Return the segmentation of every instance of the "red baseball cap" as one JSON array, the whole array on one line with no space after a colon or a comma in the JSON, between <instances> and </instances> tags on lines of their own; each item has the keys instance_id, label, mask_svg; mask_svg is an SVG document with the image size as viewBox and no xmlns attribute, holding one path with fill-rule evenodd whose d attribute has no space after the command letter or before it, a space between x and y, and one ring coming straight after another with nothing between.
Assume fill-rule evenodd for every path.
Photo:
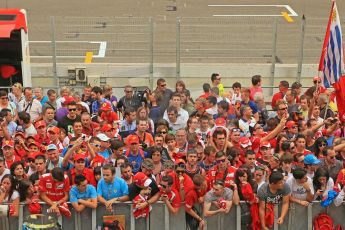
<instances>
[{"instance_id":1,"label":"red baseball cap","mask_svg":"<svg viewBox=\"0 0 345 230\"><path fill-rule=\"evenodd\" d=\"M102 132L106 132L113 129L112 125L108 124L104 124L101 129Z\"/></svg>"},{"instance_id":2,"label":"red baseball cap","mask_svg":"<svg viewBox=\"0 0 345 230\"><path fill-rule=\"evenodd\" d=\"M294 121L287 121L285 125L288 129L291 128L296 125L296 122Z\"/></svg>"},{"instance_id":3,"label":"red baseball cap","mask_svg":"<svg viewBox=\"0 0 345 230\"><path fill-rule=\"evenodd\" d=\"M176 165L181 164L185 164L185 161L184 160L180 158L181 159L177 159L175 162Z\"/></svg>"},{"instance_id":4,"label":"red baseball cap","mask_svg":"<svg viewBox=\"0 0 345 230\"><path fill-rule=\"evenodd\" d=\"M313 79L313 81L321 81L321 77L318 76L314 76Z\"/></svg>"},{"instance_id":5,"label":"red baseball cap","mask_svg":"<svg viewBox=\"0 0 345 230\"><path fill-rule=\"evenodd\" d=\"M38 147L40 147L40 144L36 141L32 141L34 142L31 142L27 144L29 148L30 145L34 145Z\"/></svg>"},{"instance_id":6,"label":"red baseball cap","mask_svg":"<svg viewBox=\"0 0 345 230\"><path fill-rule=\"evenodd\" d=\"M134 143L138 144L139 142L139 137L136 135L131 135L127 137L128 139L128 143L130 144L134 144Z\"/></svg>"},{"instance_id":7,"label":"red baseball cap","mask_svg":"<svg viewBox=\"0 0 345 230\"><path fill-rule=\"evenodd\" d=\"M35 123L35 128L38 128L43 126L46 127L46 123L42 120L38 121Z\"/></svg>"},{"instance_id":8,"label":"red baseball cap","mask_svg":"<svg viewBox=\"0 0 345 230\"><path fill-rule=\"evenodd\" d=\"M21 137L25 138L25 136L24 132L20 131L15 131L17 132L13 135L16 137L17 136L23 136Z\"/></svg>"},{"instance_id":9,"label":"red baseball cap","mask_svg":"<svg viewBox=\"0 0 345 230\"><path fill-rule=\"evenodd\" d=\"M101 106L101 108L100 109L104 111L111 111L112 109L110 104L106 102L104 102Z\"/></svg>"},{"instance_id":10,"label":"red baseball cap","mask_svg":"<svg viewBox=\"0 0 345 230\"><path fill-rule=\"evenodd\" d=\"M265 147L270 148L271 146L269 141L265 141L261 143L260 142L260 147Z\"/></svg>"},{"instance_id":11,"label":"red baseball cap","mask_svg":"<svg viewBox=\"0 0 345 230\"><path fill-rule=\"evenodd\" d=\"M74 98L70 96L64 96L62 102L63 100L63 105L67 105L71 102L74 101Z\"/></svg>"},{"instance_id":12,"label":"red baseball cap","mask_svg":"<svg viewBox=\"0 0 345 230\"><path fill-rule=\"evenodd\" d=\"M77 154L74 156L74 161L79 161L77 160L83 159L85 162L85 155L83 154L79 154L81 153Z\"/></svg>"},{"instance_id":13,"label":"red baseball cap","mask_svg":"<svg viewBox=\"0 0 345 230\"><path fill-rule=\"evenodd\" d=\"M47 131L50 132L54 132L52 133L59 134L60 133L60 129L58 127L54 126L50 127L49 127Z\"/></svg>"},{"instance_id":14,"label":"red baseball cap","mask_svg":"<svg viewBox=\"0 0 345 230\"><path fill-rule=\"evenodd\" d=\"M252 144L249 138L247 137L241 137L239 141L242 147L245 148L252 145Z\"/></svg>"},{"instance_id":15,"label":"red baseball cap","mask_svg":"<svg viewBox=\"0 0 345 230\"><path fill-rule=\"evenodd\" d=\"M152 181L147 175L142 172L140 172L136 173L133 177L133 181L137 186L142 188L144 187L148 187L152 182Z\"/></svg>"},{"instance_id":16,"label":"red baseball cap","mask_svg":"<svg viewBox=\"0 0 345 230\"><path fill-rule=\"evenodd\" d=\"M7 147L5 146L9 147L13 147L12 148L14 147L14 143L13 140L4 140L2 143L2 148Z\"/></svg>"},{"instance_id":17,"label":"red baseball cap","mask_svg":"<svg viewBox=\"0 0 345 230\"><path fill-rule=\"evenodd\" d=\"M225 126L226 124L226 120L224 118L220 117L216 119L215 122L216 126Z\"/></svg>"},{"instance_id":18,"label":"red baseball cap","mask_svg":"<svg viewBox=\"0 0 345 230\"><path fill-rule=\"evenodd\" d=\"M39 151L35 152L31 152L30 155L29 153L27 158L30 159L28 158L34 159L38 156L40 155L43 156L45 155L41 152Z\"/></svg>"}]
</instances>

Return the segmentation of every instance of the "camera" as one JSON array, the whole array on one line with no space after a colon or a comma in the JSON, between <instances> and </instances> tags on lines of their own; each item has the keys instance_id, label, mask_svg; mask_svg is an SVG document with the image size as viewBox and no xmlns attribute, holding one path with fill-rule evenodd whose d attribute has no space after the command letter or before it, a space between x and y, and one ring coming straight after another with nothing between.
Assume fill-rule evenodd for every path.
<instances>
[{"instance_id":1,"label":"camera","mask_svg":"<svg viewBox=\"0 0 345 230\"><path fill-rule=\"evenodd\" d=\"M147 149L148 146L145 142L141 141L140 142L140 143L142 147L142 149Z\"/></svg>"}]
</instances>

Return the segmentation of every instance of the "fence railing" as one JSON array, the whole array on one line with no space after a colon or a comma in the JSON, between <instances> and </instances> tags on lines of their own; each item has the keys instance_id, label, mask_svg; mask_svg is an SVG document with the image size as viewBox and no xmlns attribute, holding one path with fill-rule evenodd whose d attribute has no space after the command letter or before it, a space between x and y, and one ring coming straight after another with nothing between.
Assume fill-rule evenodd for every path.
<instances>
[{"instance_id":1,"label":"fence railing","mask_svg":"<svg viewBox=\"0 0 345 230\"><path fill-rule=\"evenodd\" d=\"M186 229L185 216L185 212L182 205L179 212L175 215L170 213L164 203L160 202L153 205L149 218L134 219L132 212L132 206L130 202L120 203L114 205L114 215L125 215L125 225L126 229L134 230L142 230L147 229L158 230L179 230ZM315 216L322 212L327 212L333 219L335 224L340 224L345 227L344 215L345 211L345 204L338 207L332 205L327 208L322 208L318 202L314 202L307 207L291 203L289 208L289 212L286 217L283 224L278 226L276 222L278 215L280 212L280 207L275 207L275 216L274 229L295 230L312 230L312 223ZM71 207L72 217L68 219L62 217L62 228L65 230L95 230L102 226L103 216L107 214L103 205L99 205L96 209L86 209L80 213L75 213ZM206 219L206 229L233 230L241 230L241 210L240 206L233 206L228 214L220 214ZM26 205L20 204L20 216L16 218L12 217L8 218L4 217L0 218L0 229L5 230L13 230L22 229L22 224L29 212ZM44 213L46 213L47 206L43 206Z\"/></svg>"}]
</instances>

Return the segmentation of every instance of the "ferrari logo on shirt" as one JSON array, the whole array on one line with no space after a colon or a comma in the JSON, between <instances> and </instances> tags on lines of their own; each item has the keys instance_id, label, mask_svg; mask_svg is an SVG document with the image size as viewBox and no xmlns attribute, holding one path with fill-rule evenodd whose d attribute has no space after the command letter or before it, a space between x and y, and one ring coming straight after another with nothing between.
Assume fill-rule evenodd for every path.
<instances>
[{"instance_id":1,"label":"ferrari logo on shirt","mask_svg":"<svg viewBox=\"0 0 345 230\"><path fill-rule=\"evenodd\" d=\"M46 188L52 188L52 184L50 183L46 183Z\"/></svg>"}]
</instances>

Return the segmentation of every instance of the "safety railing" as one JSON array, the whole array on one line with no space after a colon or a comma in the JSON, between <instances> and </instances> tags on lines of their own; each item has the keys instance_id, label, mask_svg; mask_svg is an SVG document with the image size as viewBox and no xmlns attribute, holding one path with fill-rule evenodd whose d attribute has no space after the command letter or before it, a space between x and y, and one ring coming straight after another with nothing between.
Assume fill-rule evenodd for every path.
<instances>
[{"instance_id":1,"label":"safety railing","mask_svg":"<svg viewBox=\"0 0 345 230\"><path fill-rule=\"evenodd\" d=\"M141 218L135 219L132 213L132 204L129 202L114 204L114 211L113 215L125 215L125 228L132 230L142 230L146 229L159 230L179 230L186 229L185 213L183 205L176 215L170 213L164 203L158 202L152 205L152 211L147 219ZM273 229L294 230L312 230L312 223L315 216L322 212L327 212L333 219L335 224L340 224L345 227L344 215L345 211L345 204L338 207L332 205L327 208L322 208L319 202L315 202L306 207L294 203L290 203L289 211L282 225L278 225L276 221L280 213L280 206L275 206L275 220ZM62 217L62 228L65 230L91 230L100 229L103 222L103 216L112 214L106 213L104 206L100 205L95 209L86 209L80 213L76 213L70 205L70 209L73 217L69 218ZM241 206L233 206L228 214L219 214L206 219L206 229L233 230L241 230ZM4 217L0 218L0 229L5 230L14 230L21 229L26 216L30 214L25 204L20 204L20 217ZM46 213L47 206L43 204L43 213Z\"/></svg>"}]
</instances>

